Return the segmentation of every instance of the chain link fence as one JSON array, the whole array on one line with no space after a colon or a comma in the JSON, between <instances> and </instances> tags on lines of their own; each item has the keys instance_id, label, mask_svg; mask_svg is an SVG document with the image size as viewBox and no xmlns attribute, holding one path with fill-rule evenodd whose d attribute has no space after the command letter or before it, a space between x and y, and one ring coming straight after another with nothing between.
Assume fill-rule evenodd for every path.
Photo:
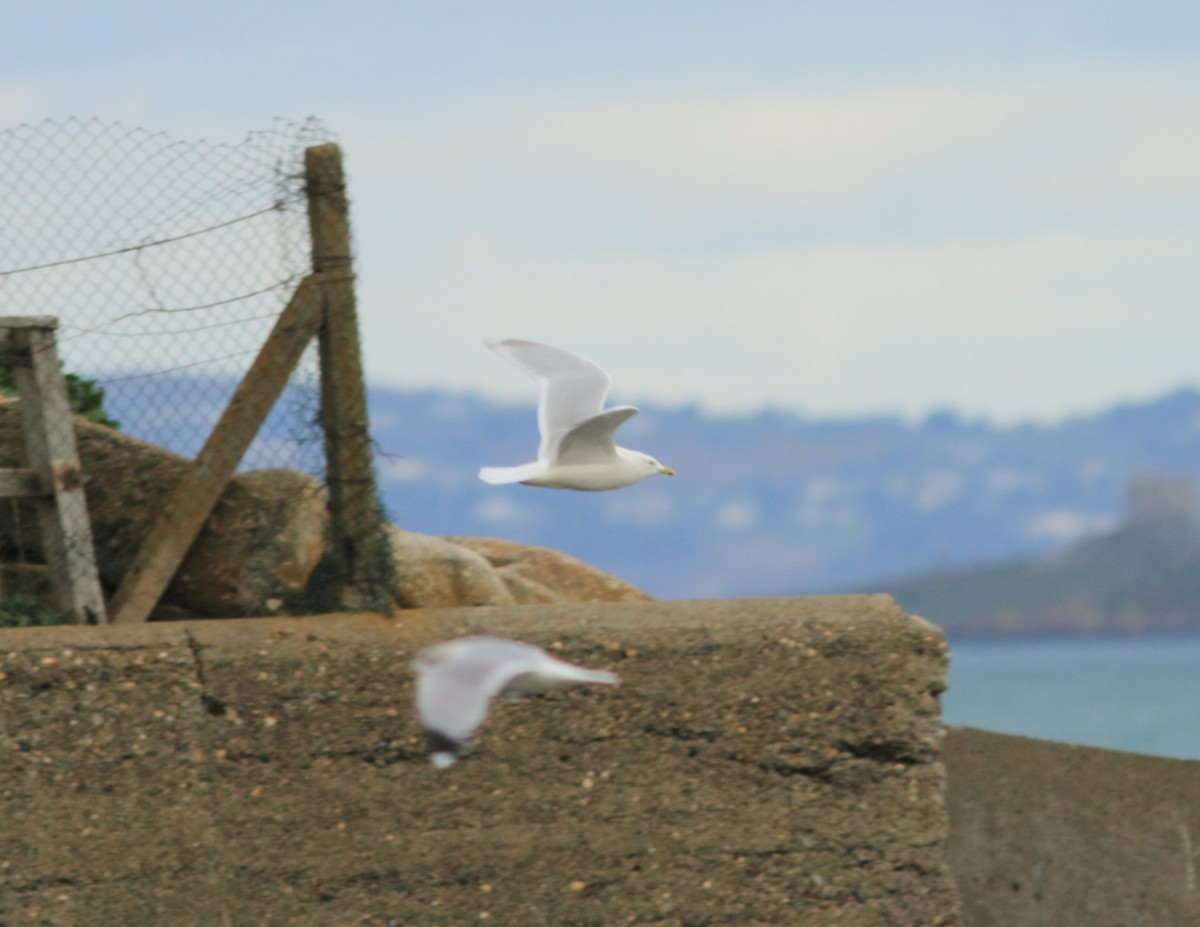
<instances>
[{"instance_id":1,"label":"chain link fence","mask_svg":"<svg viewBox=\"0 0 1200 927\"><path fill-rule=\"evenodd\" d=\"M280 122L235 144L175 140L170 135L98 120L71 119L19 126L0 135L0 317L57 316L57 346L75 410L96 421L118 424L121 432L191 458L199 451L301 279L312 270L304 170L305 149L334 139L320 121ZM290 468L324 481L324 457L319 415L318 359L315 342L307 348L282 395L243 458L240 469ZM0 561L5 567L38 557L41 535L23 500L0 497ZM12 447L12 421L6 447L0 448L0 467L22 467L23 449ZM0 394L14 392L10 368L16 354L0 354ZM25 587L6 573L0 599Z\"/></svg>"},{"instance_id":2,"label":"chain link fence","mask_svg":"<svg viewBox=\"0 0 1200 927\"><path fill-rule=\"evenodd\" d=\"M190 457L197 452L296 285L311 265L303 170L304 148L333 139L320 121L281 122L236 144L177 141L168 135L92 119L43 122L0 132L0 315L53 315L59 318L58 345L65 370L97 381L105 390L104 406L125 432ZM317 415L315 349L310 347L277 408L245 456L243 469L285 466L320 476L322 463Z\"/></svg>"}]
</instances>

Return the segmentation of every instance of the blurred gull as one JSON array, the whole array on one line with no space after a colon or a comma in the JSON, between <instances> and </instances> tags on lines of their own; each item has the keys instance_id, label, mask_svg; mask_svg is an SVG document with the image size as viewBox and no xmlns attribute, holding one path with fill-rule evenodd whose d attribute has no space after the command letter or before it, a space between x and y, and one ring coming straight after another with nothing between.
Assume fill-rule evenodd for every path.
<instances>
[{"instance_id":1,"label":"blurred gull","mask_svg":"<svg viewBox=\"0 0 1200 927\"><path fill-rule=\"evenodd\" d=\"M454 764L487 715L490 699L502 692L514 699L525 693L538 692L575 683L616 684L617 676L610 672L583 668L556 658L533 645L493 637L478 636L460 638L426 648L411 663L417 673L416 702L431 761L437 768L446 768Z\"/></svg>"},{"instance_id":2,"label":"blurred gull","mask_svg":"<svg viewBox=\"0 0 1200 927\"><path fill-rule=\"evenodd\" d=\"M614 431L639 410L628 405L602 410L610 383L609 375L591 361L563 350L524 340L487 341L488 347L534 378L539 384L538 422L541 439L536 461L518 466L480 468L479 478L491 484L522 483L541 487L593 491L617 489L657 474L674 475L674 471L645 454L615 445Z\"/></svg>"}]
</instances>

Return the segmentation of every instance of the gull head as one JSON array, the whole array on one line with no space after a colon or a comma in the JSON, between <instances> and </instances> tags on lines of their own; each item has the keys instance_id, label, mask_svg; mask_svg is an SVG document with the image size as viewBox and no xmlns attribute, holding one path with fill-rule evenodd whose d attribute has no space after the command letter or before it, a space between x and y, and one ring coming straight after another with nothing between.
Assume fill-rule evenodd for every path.
<instances>
[{"instance_id":1,"label":"gull head","mask_svg":"<svg viewBox=\"0 0 1200 927\"><path fill-rule=\"evenodd\" d=\"M646 476L660 474L670 476L674 476L675 472L672 468L662 464L654 458L641 452L633 451L625 451L625 449L621 449L623 457L634 462L638 465L646 469Z\"/></svg>"}]
</instances>

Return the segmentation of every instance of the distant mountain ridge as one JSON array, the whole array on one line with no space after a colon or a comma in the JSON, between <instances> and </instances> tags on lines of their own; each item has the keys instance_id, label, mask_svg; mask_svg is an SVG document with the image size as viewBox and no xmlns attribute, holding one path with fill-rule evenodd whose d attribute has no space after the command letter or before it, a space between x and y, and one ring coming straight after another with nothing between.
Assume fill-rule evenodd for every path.
<instances>
[{"instance_id":1,"label":"distant mountain ridge","mask_svg":"<svg viewBox=\"0 0 1200 927\"><path fill-rule=\"evenodd\" d=\"M746 416L713 416L695 407L667 408L647 404L620 432L621 443L647 451L678 471L675 479L654 479L617 492L593 494L485 485L476 478L478 466L524 463L538 446L533 404L503 405L470 395L373 387L368 392L381 492L392 518L406 528L430 534L489 535L561 549L665 599L849 591L888 578L1055 553L1080 539L1110 530L1119 520L1127 480L1141 473L1200 474L1200 392L1192 388L1051 425L997 426L941 410L916 423L891 416L827 419L770 410ZM171 421L173 410L154 408L153 398L113 384L107 404L132 434L158 441L158 436L138 423ZM259 455L250 466L285 465ZM188 416L217 415L192 405Z\"/></svg>"}]
</instances>

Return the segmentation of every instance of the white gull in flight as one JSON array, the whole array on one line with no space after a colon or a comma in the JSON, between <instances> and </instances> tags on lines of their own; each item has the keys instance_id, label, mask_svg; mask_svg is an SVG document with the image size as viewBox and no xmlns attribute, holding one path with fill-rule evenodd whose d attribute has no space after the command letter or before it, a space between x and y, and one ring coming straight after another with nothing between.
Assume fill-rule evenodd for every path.
<instances>
[{"instance_id":1,"label":"white gull in flight","mask_svg":"<svg viewBox=\"0 0 1200 927\"><path fill-rule=\"evenodd\" d=\"M486 717L491 699L501 692L515 699L521 695L577 683L616 684L618 676L608 671L587 669L556 658L533 645L494 637L474 636L449 641L423 649L411 663L417 673L416 704L431 761L437 768L446 768L454 764Z\"/></svg>"},{"instance_id":2,"label":"white gull in flight","mask_svg":"<svg viewBox=\"0 0 1200 927\"><path fill-rule=\"evenodd\" d=\"M611 378L595 363L567 351L529 341L507 340L487 343L491 349L537 380L539 388L538 423L541 438L536 461L518 466L480 468L479 477L490 484L520 483L541 487L590 491L610 490L628 486L657 474L674 475L674 471L646 454L615 445L614 431L639 410L629 405L603 409Z\"/></svg>"}]
</instances>

